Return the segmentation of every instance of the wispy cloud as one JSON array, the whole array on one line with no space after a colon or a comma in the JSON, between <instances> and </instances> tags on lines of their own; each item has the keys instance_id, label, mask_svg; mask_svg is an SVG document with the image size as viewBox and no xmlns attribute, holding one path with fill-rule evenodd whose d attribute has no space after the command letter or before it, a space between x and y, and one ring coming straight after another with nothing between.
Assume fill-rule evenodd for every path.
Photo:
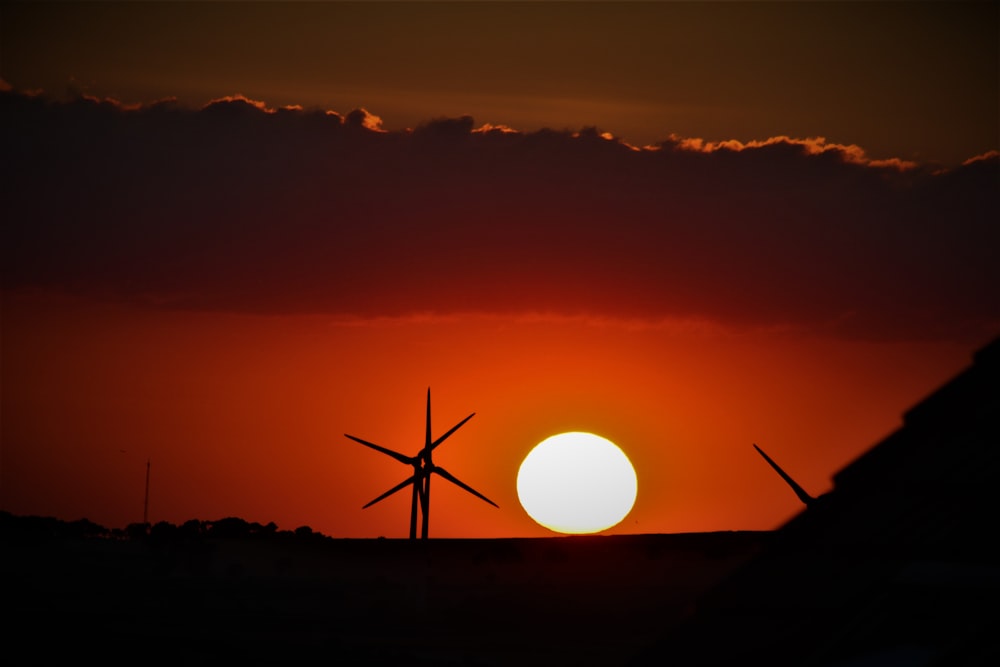
<instances>
[{"instance_id":1,"label":"wispy cloud","mask_svg":"<svg viewBox=\"0 0 1000 667\"><path fill-rule=\"evenodd\" d=\"M902 160L897 158L885 159L870 159L862 147L852 144L841 144L828 142L825 137L813 137L801 139L784 136L771 137L764 140L743 142L736 140L729 140L712 142L697 138L684 138L675 136L669 141L673 145L683 149L706 153L710 153L722 150L736 152L772 147L782 147L798 150L807 155L833 154L842 161L875 167L891 167L899 170L916 169L919 165L915 162Z\"/></svg>"}]
</instances>

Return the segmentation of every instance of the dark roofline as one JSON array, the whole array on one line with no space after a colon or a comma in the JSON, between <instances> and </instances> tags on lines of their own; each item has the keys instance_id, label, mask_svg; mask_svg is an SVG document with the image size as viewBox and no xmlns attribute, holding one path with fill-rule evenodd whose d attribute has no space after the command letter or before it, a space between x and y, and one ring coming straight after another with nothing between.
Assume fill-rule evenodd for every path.
<instances>
[{"instance_id":1,"label":"dark roofline","mask_svg":"<svg viewBox=\"0 0 1000 667\"><path fill-rule=\"evenodd\" d=\"M903 426L839 471L833 476L834 492L841 488L885 478L898 466L899 456L908 450L927 442L927 435L945 429L952 431L964 424L980 423L983 418L1000 413L1000 336L975 353L971 365L909 410L903 414ZM920 437L910 437L919 431Z\"/></svg>"}]
</instances>

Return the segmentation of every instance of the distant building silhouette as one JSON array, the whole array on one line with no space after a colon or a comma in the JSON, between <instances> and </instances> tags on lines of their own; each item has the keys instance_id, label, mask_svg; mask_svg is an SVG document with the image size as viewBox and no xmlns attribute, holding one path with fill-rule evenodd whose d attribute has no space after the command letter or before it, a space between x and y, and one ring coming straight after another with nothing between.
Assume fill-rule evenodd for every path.
<instances>
[{"instance_id":1,"label":"distant building silhouette","mask_svg":"<svg viewBox=\"0 0 1000 667\"><path fill-rule=\"evenodd\" d=\"M857 666L866 665L1000 665L1000 552L995 545L1000 501L1000 343L999 338L975 354L973 365L904 414L903 426L834 476L834 489L776 531L765 550L702 600L692 614L637 657L632 664Z\"/></svg>"}]
</instances>

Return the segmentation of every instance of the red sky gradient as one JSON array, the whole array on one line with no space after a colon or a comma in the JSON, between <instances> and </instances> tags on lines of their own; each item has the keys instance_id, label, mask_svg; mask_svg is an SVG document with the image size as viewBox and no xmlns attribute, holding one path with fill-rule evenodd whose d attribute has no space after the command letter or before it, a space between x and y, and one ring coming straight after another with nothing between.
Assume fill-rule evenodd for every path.
<instances>
[{"instance_id":1,"label":"red sky gradient","mask_svg":"<svg viewBox=\"0 0 1000 667\"><path fill-rule=\"evenodd\" d=\"M464 317L337 324L326 316L280 316L177 312L97 304L81 299L7 296L4 306L4 505L8 511L88 518L113 526L141 520L145 459L152 458L150 519L172 521L233 515L290 528L305 524L334 536L405 536L409 501L405 493L363 511L360 506L407 476L407 468L343 438L346 432L413 454L422 446L425 388L432 386L436 436L473 411L478 414L435 452L439 463L498 503L500 511L442 483L435 488L433 536L526 536L547 534L524 514L516 500L515 479L520 460L543 437L567 430L589 430L613 439L628 453L639 473L639 495L633 514L613 532L665 532L770 528L800 509L797 500L749 446L759 442L813 494L828 490L830 474L899 425L901 412L968 362L966 347L950 343L853 342L768 332L730 332L706 325L635 326L552 318Z\"/></svg>"},{"instance_id":2,"label":"red sky gradient","mask_svg":"<svg viewBox=\"0 0 1000 667\"><path fill-rule=\"evenodd\" d=\"M613 533L773 528L798 510L797 500L750 447L756 441L814 495L828 489L831 475L897 426L903 411L962 369L1000 329L996 5L952 4L386 3L128 5L77 3L2 8L3 287L1 507L14 513L90 519L114 527L141 520L145 461L152 459L151 521L239 517L347 537L404 536L409 522L407 493L363 511L361 505L408 476L408 468L342 437L347 432L410 454L422 445L425 390L433 389L435 435L474 411L477 415L434 453L438 463L501 505L499 511L444 483L436 484L431 536L478 537L546 535L518 506L516 467L534 443L563 430L590 430L619 443L638 469L636 509Z\"/></svg>"}]
</instances>

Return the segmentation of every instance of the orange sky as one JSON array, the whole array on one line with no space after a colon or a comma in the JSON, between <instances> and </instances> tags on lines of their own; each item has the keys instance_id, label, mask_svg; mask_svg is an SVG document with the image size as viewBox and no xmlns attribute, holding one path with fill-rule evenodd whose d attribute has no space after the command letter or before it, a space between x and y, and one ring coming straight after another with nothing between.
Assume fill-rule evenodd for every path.
<instances>
[{"instance_id":1,"label":"orange sky","mask_svg":"<svg viewBox=\"0 0 1000 667\"><path fill-rule=\"evenodd\" d=\"M425 391L433 389L435 435L474 411L478 414L435 452L435 461L500 505L499 511L441 481L435 485L431 536L474 537L547 535L516 502L516 468L533 445L556 432L587 429L617 442L637 467L639 492L634 510L614 532L656 533L775 527L800 509L795 497L750 447L756 441L814 495L826 490L834 473L899 425L902 412L964 368L1000 327L997 207L997 5L991 3L604 3L50 3L0 7L0 142L4 208L0 508L120 526L141 520L145 462L152 459L150 520L235 517L349 537L406 536L410 497L403 492L363 512L360 506L408 476L406 467L342 437L347 432L412 455L423 443Z\"/></svg>"},{"instance_id":2,"label":"orange sky","mask_svg":"<svg viewBox=\"0 0 1000 667\"><path fill-rule=\"evenodd\" d=\"M829 489L830 475L900 424L901 412L968 363L968 349L952 343L864 343L767 332L735 332L704 324L633 325L564 319L466 317L339 324L331 317L197 314L96 305L81 299L7 297L4 306L3 505L8 511L91 519L114 527L141 520L145 461L152 458L150 519L179 523L188 519L237 516L290 528L305 524L333 536L405 536L409 498L403 493L362 512L361 505L408 476L407 467L344 439L345 431L410 454L422 446L425 387L432 386L435 437L471 412L478 414L437 450L436 461L499 504L500 511L440 482L435 492L432 536L526 536L547 534L526 516L516 500L515 477L520 460L540 439L564 430L589 430L613 439L628 453L639 473L639 496L632 514L614 532L666 532L772 528L800 509L797 500L749 446L757 441L814 494Z\"/></svg>"}]
</instances>

